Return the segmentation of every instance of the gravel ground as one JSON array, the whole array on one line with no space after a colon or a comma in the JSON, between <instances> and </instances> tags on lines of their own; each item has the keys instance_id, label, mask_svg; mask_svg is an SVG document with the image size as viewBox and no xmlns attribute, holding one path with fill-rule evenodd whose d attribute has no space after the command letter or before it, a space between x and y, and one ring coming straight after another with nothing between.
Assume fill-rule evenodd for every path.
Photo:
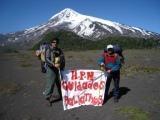
<instances>
[{"instance_id":1,"label":"gravel ground","mask_svg":"<svg viewBox=\"0 0 160 120\"><path fill-rule=\"evenodd\" d=\"M105 103L102 107L84 106L65 111L63 110L62 101L54 102L51 108L47 106L42 93L44 89L45 83L45 74L40 72L40 64L39 60L35 57L33 51L21 51L18 53L9 53L1 54L0 61L1 70L0 71L0 120L118 120L160 120L160 81L159 82L160 74L160 50L125 50L124 53L126 62L122 69L121 81L120 83L121 97L118 103L115 104L112 97L107 101ZM74 69L72 68L81 69L99 69L97 65L97 58L101 53L101 51L82 51L76 52L70 51L65 53L67 63L66 65L66 69Z\"/></svg>"}]
</instances>

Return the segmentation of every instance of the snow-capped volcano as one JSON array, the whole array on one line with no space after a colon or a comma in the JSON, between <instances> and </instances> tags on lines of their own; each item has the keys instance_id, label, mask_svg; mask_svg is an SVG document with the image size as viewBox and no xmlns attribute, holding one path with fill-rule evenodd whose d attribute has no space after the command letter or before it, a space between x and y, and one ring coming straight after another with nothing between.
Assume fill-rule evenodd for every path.
<instances>
[{"instance_id":1,"label":"snow-capped volcano","mask_svg":"<svg viewBox=\"0 0 160 120\"><path fill-rule=\"evenodd\" d=\"M156 38L160 38L160 35L156 33L148 31L145 30L140 28L123 25L119 23L90 16L84 15L81 14L69 8L67 8L51 17L46 23L18 32L5 34L0 34L0 39L3 38L3 42L5 38L6 39L5 42L17 42L24 41L26 42L35 40L40 37L46 32L48 31L57 30L55 31L62 29L66 30L71 31L82 37L92 39L90 40L95 40L101 38L109 36L127 36L136 37L149 38L151 37Z\"/></svg>"},{"instance_id":2,"label":"snow-capped volcano","mask_svg":"<svg viewBox=\"0 0 160 120\"><path fill-rule=\"evenodd\" d=\"M119 23L94 17L85 15L83 15L71 9L67 8L50 18L49 21L55 24L52 26L62 26L74 32L80 36L85 37L97 38L99 37L115 35L120 35L136 37L142 37L147 38L155 35L155 33L147 31L146 30L135 27L131 27L126 25L123 25Z\"/></svg>"}]
</instances>

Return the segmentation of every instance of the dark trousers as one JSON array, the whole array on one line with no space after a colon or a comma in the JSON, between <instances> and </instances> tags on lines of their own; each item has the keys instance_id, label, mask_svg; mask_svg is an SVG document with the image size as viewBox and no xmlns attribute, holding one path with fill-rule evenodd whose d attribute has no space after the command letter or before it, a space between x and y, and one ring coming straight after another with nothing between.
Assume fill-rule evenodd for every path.
<instances>
[{"instance_id":1,"label":"dark trousers","mask_svg":"<svg viewBox=\"0 0 160 120\"><path fill-rule=\"evenodd\" d=\"M42 73L46 73L47 69L46 68L46 63L42 61L41 62L41 71Z\"/></svg>"},{"instance_id":2,"label":"dark trousers","mask_svg":"<svg viewBox=\"0 0 160 120\"><path fill-rule=\"evenodd\" d=\"M118 70L119 71L111 72L109 75L108 73L106 85L105 94L106 95L108 96L108 94L110 86L110 85L113 78L114 83L113 96L115 97L119 97L120 90L119 90L120 76L120 71Z\"/></svg>"}]
</instances>

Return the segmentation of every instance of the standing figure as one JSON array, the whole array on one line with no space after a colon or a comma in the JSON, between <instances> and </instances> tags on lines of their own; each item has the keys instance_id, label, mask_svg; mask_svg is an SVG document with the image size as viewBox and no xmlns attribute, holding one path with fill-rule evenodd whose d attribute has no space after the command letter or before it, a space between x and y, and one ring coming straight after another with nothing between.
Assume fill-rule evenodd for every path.
<instances>
[{"instance_id":1,"label":"standing figure","mask_svg":"<svg viewBox=\"0 0 160 120\"><path fill-rule=\"evenodd\" d=\"M107 74L107 79L106 86L105 95L107 95L108 97L108 95L110 84L113 78L114 82L114 88L113 90L114 102L118 102L120 90L119 92L120 73L120 71L121 65L120 58L118 54L114 52L114 48L113 45L107 45L107 49L101 56L98 60L98 64L100 65L101 69L105 71Z\"/></svg>"},{"instance_id":2,"label":"standing figure","mask_svg":"<svg viewBox=\"0 0 160 120\"><path fill-rule=\"evenodd\" d=\"M48 48L45 53L45 59L47 66L47 82L45 90L43 93L45 96L46 100L48 100L50 102L53 97L57 99L61 99L62 97L61 92L61 88L60 81L61 77L59 76L61 76L60 71L64 69L65 65L65 60L63 52L60 48L58 48L59 39L57 38L53 38L51 42L51 44ZM59 95L58 96L54 95L53 94L55 84L56 84L58 91Z\"/></svg>"}]
</instances>

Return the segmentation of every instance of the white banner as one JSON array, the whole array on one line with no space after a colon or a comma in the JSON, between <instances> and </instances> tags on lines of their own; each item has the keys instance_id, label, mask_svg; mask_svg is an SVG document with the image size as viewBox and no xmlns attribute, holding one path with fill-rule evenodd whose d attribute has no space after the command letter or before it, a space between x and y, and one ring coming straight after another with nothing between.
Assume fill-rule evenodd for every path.
<instances>
[{"instance_id":1,"label":"white banner","mask_svg":"<svg viewBox=\"0 0 160 120\"><path fill-rule=\"evenodd\" d=\"M76 107L78 107L82 105L87 105L102 106L104 98L105 86L107 78L107 77L104 72L103 72L99 70L66 70L62 72L62 76L61 87L63 100L63 104L64 110L70 109Z\"/></svg>"}]
</instances>

